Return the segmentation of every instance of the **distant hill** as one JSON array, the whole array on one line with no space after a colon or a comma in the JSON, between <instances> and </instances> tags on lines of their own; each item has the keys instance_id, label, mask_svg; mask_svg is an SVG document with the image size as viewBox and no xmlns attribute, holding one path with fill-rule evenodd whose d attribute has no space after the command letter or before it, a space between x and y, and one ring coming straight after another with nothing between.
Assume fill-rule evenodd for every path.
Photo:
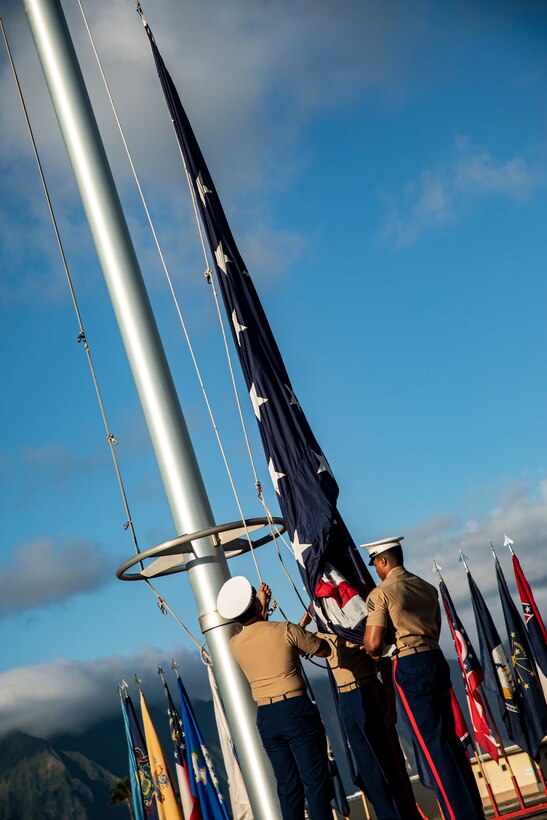
<instances>
[{"instance_id":1,"label":"distant hill","mask_svg":"<svg viewBox=\"0 0 547 820\"><path fill-rule=\"evenodd\" d=\"M78 751L65 751L50 742L15 731L0 740L0 817L4 820L92 820L100 820L114 811L120 819L123 815L121 808L109 807L109 792L119 778Z\"/></svg>"},{"instance_id":2,"label":"distant hill","mask_svg":"<svg viewBox=\"0 0 547 820\"><path fill-rule=\"evenodd\" d=\"M120 709L115 716L99 721L81 733L65 733L52 736L51 741L59 748L81 752L120 778L128 777L128 752L122 715ZM212 700L206 701L192 698L192 703L196 717L212 759L223 790L227 794L225 775L214 715ZM173 753L166 712L149 703L149 711L172 773L174 774L174 768L171 764ZM140 718L140 712L137 701L136 708Z\"/></svg>"}]
</instances>

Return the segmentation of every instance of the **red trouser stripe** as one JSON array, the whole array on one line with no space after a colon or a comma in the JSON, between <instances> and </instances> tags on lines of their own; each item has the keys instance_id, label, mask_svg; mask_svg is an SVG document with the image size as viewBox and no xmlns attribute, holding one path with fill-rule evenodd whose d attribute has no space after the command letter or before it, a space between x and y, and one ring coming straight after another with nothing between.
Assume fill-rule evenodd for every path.
<instances>
[{"instance_id":1,"label":"red trouser stripe","mask_svg":"<svg viewBox=\"0 0 547 820\"><path fill-rule=\"evenodd\" d=\"M423 737L419 729L402 688L398 683L396 673L398 660L396 657L393 662L393 672L394 682L402 702L411 724L413 730L419 742L420 746L429 765L434 778L446 804L451 820L456 820L454 813L447 796L441 779L432 759Z\"/></svg>"}]
</instances>

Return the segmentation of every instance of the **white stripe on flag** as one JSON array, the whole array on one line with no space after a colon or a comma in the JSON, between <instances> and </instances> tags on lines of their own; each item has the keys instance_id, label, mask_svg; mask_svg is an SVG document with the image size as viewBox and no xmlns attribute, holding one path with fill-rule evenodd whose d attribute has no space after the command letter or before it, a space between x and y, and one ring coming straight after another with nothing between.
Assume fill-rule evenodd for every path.
<instances>
[{"instance_id":1,"label":"white stripe on flag","mask_svg":"<svg viewBox=\"0 0 547 820\"><path fill-rule=\"evenodd\" d=\"M228 779L230 799L234 820L254 820L248 796L240 768L234 753L233 743L228 724L220 698L216 682L211 666L207 667L213 699L216 722L225 766Z\"/></svg>"}]
</instances>

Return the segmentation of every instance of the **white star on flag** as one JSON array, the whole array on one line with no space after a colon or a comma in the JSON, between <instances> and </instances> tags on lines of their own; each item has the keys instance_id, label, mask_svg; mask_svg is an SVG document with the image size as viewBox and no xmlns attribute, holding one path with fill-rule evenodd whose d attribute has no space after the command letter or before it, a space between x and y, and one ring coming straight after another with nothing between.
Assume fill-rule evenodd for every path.
<instances>
[{"instance_id":1,"label":"white star on flag","mask_svg":"<svg viewBox=\"0 0 547 820\"><path fill-rule=\"evenodd\" d=\"M301 544L299 538L297 530L295 530L294 537L292 544L293 549L295 558L298 562L304 569L303 553L313 545L307 543Z\"/></svg>"},{"instance_id":2,"label":"white star on flag","mask_svg":"<svg viewBox=\"0 0 547 820\"><path fill-rule=\"evenodd\" d=\"M290 397L289 404L295 406L300 410L302 409L299 403L293 390L292 389L289 385L285 385L286 388L290 394Z\"/></svg>"},{"instance_id":3,"label":"white star on flag","mask_svg":"<svg viewBox=\"0 0 547 820\"><path fill-rule=\"evenodd\" d=\"M248 328L242 325L238 322L236 310L234 309L232 313L232 320L237 337L237 341L239 346L241 346L240 339L240 333L246 330Z\"/></svg>"},{"instance_id":4,"label":"white star on flag","mask_svg":"<svg viewBox=\"0 0 547 820\"><path fill-rule=\"evenodd\" d=\"M327 471L332 477L333 475L332 471L323 453L319 454L312 450L312 451L318 460L319 466L317 470L317 474L324 472L322 471Z\"/></svg>"},{"instance_id":5,"label":"white star on flag","mask_svg":"<svg viewBox=\"0 0 547 820\"><path fill-rule=\"evenodd\" d=\"M277 493L280 494L279 488L278 487L278 483L281 478L287 475L281 472L277 472L274 467L272 458L271 457L268 466L272 482Z\"/></svg>"},{"instance_id":6,"label":"white star on flag","mask_svg":"<svg viewBox=\"0 0 547 820\"><path fill-rule=\"evenodd\" d=\"M231 261L227 255L224 252L221 241L219 244L215 252L215 257L218 265L223 272L227 275L227 263Z\"/></svg>"},{"instance_id":7,"label":"white star on flag","mask_svg":"<svg viewBox=\"0 0 547 820\"><path fill-rule=\"evenodd\" d=\"M250 397L256 417L261 421L261 417L260 406L268 401L268 399L257 395L256 388L253 381L250 392Z\"/></svg>"},{"instance_id":8,"label":"white star on flag","mask_svg":"<svg viewBox=\"0 0 547 820\"><path fill-rule=\"evenodd\" d=\"M205 195L211 193L211 190L206 187L202 180L201 173L199 173L196 179L197 189L198 187L198 192L204 206L206 206Z\"/></svg>"}]
</instances>

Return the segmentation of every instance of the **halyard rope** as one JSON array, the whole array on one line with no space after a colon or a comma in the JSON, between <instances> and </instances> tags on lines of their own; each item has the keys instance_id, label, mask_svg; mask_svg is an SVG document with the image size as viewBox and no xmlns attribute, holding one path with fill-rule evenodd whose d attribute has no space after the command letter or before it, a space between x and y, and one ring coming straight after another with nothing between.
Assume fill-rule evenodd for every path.
<instances>
[{"instance_id":1,"label":"halyard rope","mask_svg":"<svg viewBox=\"0 0 547 820\"><path fill-rule=\"evenodd\" d=\"M20 84L2 18L0 16L0 22L9 60L25 119L38 169L64 270L79 328L77 342L83 343L99 406L119 486L126 515L125 531L129 528L136 555L140 553L135 530L115 449L118 442L110 430L102 397L98 382L77 299L49 192L29 116ZM148 579L144 579L147 585L155 595L161 611L167 610L175 619L200 651L201 657L204 651L204 645L199 642L153 586ZM144 564L140 561L141 571Z\"/></svg>"},{"instance_id":2,"label":"halyard rope","mask_svg":"<svg viewBox=\"0 0 547 820\"><path fill-rule=\"evenodd\" d=\"M146 200L139 178L109 86L81 0L77 0L91 45L122 141L156 246L164 272L179 319L202 392L225 467L239 512L242 520L259 581L262 580L254 549L230 466L201 373L188 330L176 292ZM210 269L203 239L200 230L200 239L206 262L206 275L209 280ZM140 11L143 26L145 22Z\"/></svg>"}]
</instances>

